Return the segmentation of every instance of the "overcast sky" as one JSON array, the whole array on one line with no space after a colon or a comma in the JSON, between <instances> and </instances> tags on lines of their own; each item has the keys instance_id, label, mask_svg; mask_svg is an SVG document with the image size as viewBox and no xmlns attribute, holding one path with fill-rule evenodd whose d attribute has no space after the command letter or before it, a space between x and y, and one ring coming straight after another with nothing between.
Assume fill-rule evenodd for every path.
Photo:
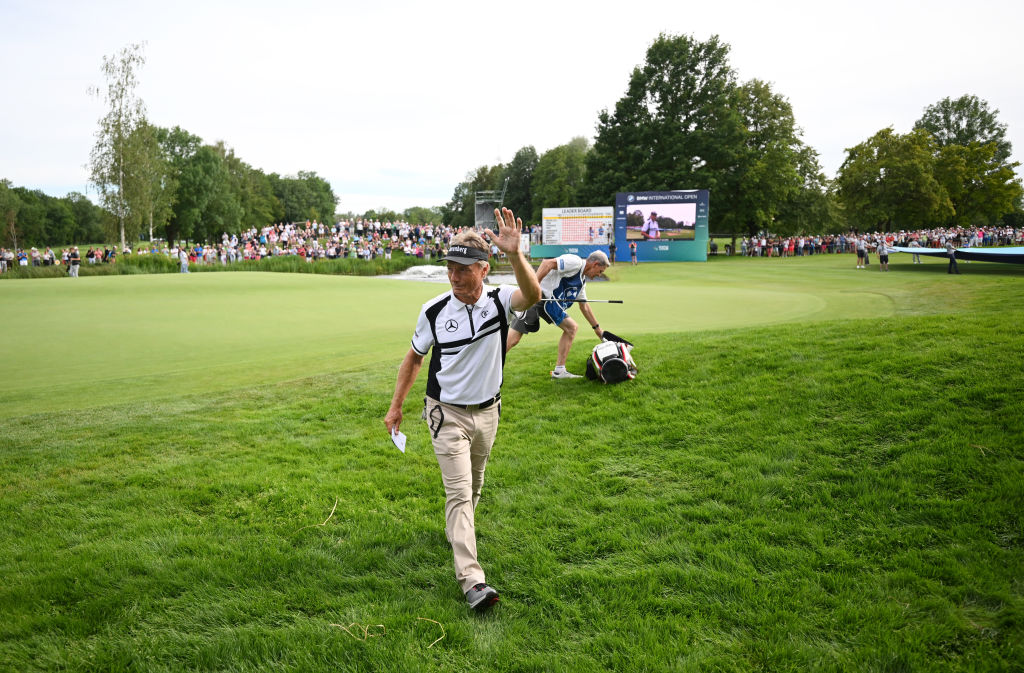
<instances>
[{"instance_id":1,"label":"overcast sky","mask_svg":"<svg viewBox=\"0 0 1024 673\"><path fill-rule=\"evenodd\" d=\"M598 112L623 96L632 69L643 62L646 49L658 33L691 34L702 41L717 33L731 48L731 64L741 79L761 78L790 100L806 143L817 149L828 177L833 177L848 149L888 125L907 133L927 105L969 92L987 101L1008 127L1016 161L1024 155L1024 51L1019 48L1024 6L1020 1L938 2L758 2L741 0L694 3L676 1L588 2L348 2L181 0L175 2L0 0L2 102L0 106L0 178L58 196L87 189L87 162L103 103L87 94L89 86L104 85L101 59L134 42L146 42L138 92L154 125L182 127L211 143L222 140L253 167L282 174L313 170L332 183L341 211L443 205L466 173L481 165L508 162L519 148L532 144L540 153L580 135L593 139Z\"/></svg>"}]
</instances>

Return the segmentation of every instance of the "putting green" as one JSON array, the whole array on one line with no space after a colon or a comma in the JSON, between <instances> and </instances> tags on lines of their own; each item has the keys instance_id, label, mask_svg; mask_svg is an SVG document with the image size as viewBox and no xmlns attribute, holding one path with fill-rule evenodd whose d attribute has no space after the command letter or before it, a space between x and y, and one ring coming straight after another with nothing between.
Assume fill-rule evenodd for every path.
<instances>
[{"instance_id":1,"label":"putting green","mask_svg":"<svg viewBox=\"0 0 1024 673\"><path fill-rule=\"evenodd\" d=\"M372 365L395 369L407 348L419 305L448 287L442 284L374 278L240 272L179 275L117 276L0 282L0 313L8 318L0 335L0 363L6 375L0 394L0 418L34 413L245 387ZM888 315L893 302L866 287L834 259L796 260L785 270L752 260L726 263L618 266L608 271L612 281L588 285L590 299L623 299L624 305L592 305L603 326L627 337L648 333L740 328L774 323ZM525 338L520 348L554 348L555 334L546 326L540 334ZM584 329L580 344L593 343L593 335Z\"/></svg>"}]
</instances>

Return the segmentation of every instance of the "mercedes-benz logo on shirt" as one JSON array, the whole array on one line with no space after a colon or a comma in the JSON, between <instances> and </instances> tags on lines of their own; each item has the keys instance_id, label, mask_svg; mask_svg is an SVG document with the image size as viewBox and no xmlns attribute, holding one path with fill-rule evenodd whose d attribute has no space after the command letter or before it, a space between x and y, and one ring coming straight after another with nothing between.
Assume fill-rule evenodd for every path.
<instances>
[{"instance_id":1,"label":"mercedes-benz logo on shirt","mask_svg":"<svg viewBox=\"0 0 1024 673\"><path fill-rule=\"evenodd\" d=\"M445 324L445 328L447 332L453 332L457 330L459 325L457 321L453 319L449 319Z\"/></svg>"}]
</instances>

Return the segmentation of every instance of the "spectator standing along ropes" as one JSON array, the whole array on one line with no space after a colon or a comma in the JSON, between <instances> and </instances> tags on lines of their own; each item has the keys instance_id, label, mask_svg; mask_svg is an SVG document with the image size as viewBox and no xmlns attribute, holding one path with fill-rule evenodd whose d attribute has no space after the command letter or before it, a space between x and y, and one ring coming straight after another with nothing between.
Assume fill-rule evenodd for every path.
<instances>
[{"instance_id":1,"label":"spectator standing along ropes","mask_svg":"<svg viewBox=\"0 0 1024 673\"><path fill-rule=\"evenodd\" d=\"M71 277L79 278L79 270L81 259L79 251L77 246L74 246L71 251L68 258L69 264L69 273Z\"/></svg>"},{"instance_id":2,"label":"spectator standing along ropes","mask_svg":"<svg viewBox=\"0 0 1024 673\"><path fill-rule=\"evenodd\" d=\"M949 264L947 272L949 274L960 274L955 255L955 248L951 240L947 239L945 243L945 247L949 260Z\"/></svg>"}]
</instances>

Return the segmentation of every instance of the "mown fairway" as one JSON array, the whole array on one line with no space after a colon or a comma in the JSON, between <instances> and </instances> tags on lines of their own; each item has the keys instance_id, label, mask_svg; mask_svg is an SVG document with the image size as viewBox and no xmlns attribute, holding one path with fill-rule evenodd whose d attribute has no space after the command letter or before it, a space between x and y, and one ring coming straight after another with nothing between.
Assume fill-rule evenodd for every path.
<instances>
[{"instance_id":1,"label":"mown fairway","mask_svg":"<svg viewBox=\"0 0 1024 673\"><path fill-rule=\"evenodd\" d=\"M389 365L406 351L419 304L445 289L443 285L372 278L258 273L198 274L182 275L115 276L7 281L0 283L0 309L7 318L0 334L0 356L7 382L0 392L0 417L223 390L349 370L373 362ZM885 316L926 311L956 311L968 307L959 295L984 291L975 276L959 284L932 284L934 273L944 266L930 259L925 267L893 266L901 275L851 271L852 259L846 256L776 260L717 259L710 264L618 266L609 273L616 283L591 284L590 298L624 299L625 305L594 308L606 327L633 335L725 329L790 322ZM975 265L971 270L991 279L993 269Z\"/></svg>"},{"instance_id":2,"label":"mown fairway","mask_svg":"<svg viewBox=\"0 0 1024 673\"><path fill-rule=\"evenodd\" d=\"M2 389L0 393L0 668L12 670L796 670L1013 670L1024 662L1024 464L1023 268L974 263L952 278L936 260L915 267L897 254L889 274L856 270L849 255L780 260L717 259L706 264L619 266L589 296L625 299L625 305L594 305L602 325L636 341L640 378L617 387L548 379L557 333L545 327L509 355L500 428L477 518L482 563L503 602L482 619L466 612L444 536L440 477L418 409L425 373L406 403L407 454L389 444L381 422L419 305L445 286L378 279L231 273L0 282ZM583 332L569 363L576 371L595 339Z\"/></svg>"}]
</instances>

